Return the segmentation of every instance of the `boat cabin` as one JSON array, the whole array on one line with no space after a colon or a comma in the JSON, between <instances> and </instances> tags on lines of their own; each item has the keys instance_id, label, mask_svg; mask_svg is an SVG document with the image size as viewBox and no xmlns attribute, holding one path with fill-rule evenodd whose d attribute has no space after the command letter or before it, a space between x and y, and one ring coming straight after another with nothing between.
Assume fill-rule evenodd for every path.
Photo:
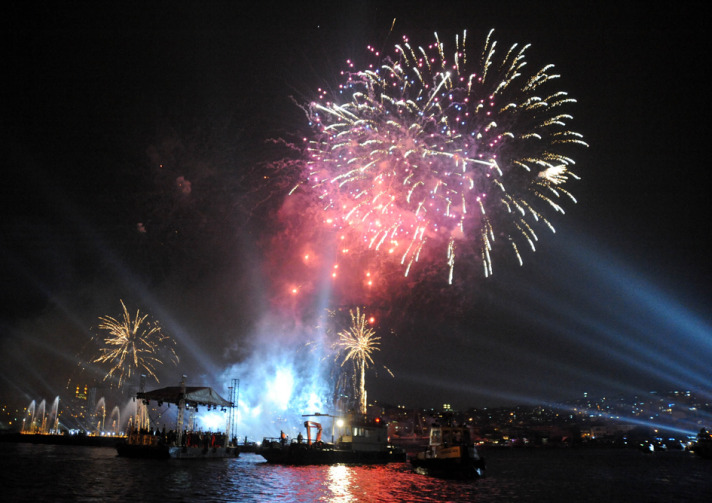
<instances>
[{"instance_id":1,"label":"boat cabin","mask_svg":"<svg viewBox=\"0 0 712 503\"><path fill-rule=\"evenodd\" d=\"M443 446L445 447L453 445L468 445L472 443L469 428L462 426L438 426L434 425L430 431L429 446Z\"/></svg>"},{"instance_id":2,"label":"boat cabin","mask_svg":"<svg viewBox=\"0 0 712 503\"><path fill-rule=\"evenodd\" d=\"M348 424L344 428L344 433L338 438L338 443L344 446L350 445L353 450L366 451L372 450L374 451L381 450L388 442L387 426L378 419L373 421L360 421Z\"/></svg>"}]
</instances>

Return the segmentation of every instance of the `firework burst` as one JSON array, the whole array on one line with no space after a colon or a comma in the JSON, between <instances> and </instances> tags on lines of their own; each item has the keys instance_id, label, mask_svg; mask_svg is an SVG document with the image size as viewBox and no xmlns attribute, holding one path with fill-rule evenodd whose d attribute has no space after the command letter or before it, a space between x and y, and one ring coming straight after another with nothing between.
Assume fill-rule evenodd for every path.
<instances>
[{"instance_id":1,"label":"firework burst","mask_svg":"<svg viewBox=\"0 0 712 503\"><path fill-rule=\"evenodd\" d=\"M333 95L320 90L319 99L304 109L317 135L307 143L306 183L316 192L326 213L324 220L355 248L375 250L400 261L407 277L413 264L423 257L442 257L451 283L457 257L472 255L481 258L485 276L492 274L492 250L497 240L510 244L521 264L520 243L526 243L534 251L537 238L534 227L538 222L554 230L544 211L564 212L561 199L576 200L563 186L576 175L569 170L575 163L567 152L572 145L586 145L581 135L567 128L572 116L563 111L575 100L562 91L551 90L551 82L558 77L551 64L528 76L524 73L526 46L520 48L515 44L499 60L491 31L479 56L468 54L466 33L456 39L450 53L438 38L427 47L413 47L406 38L394 48L393 56L383 56L371 46L369 50L377 62L363 70L343 72L344 81Z\"/></svg>"},{"instance_id":2,"label":"firework burst","mask_svg":"<svg viewBox=\"0 0 712 503\"><path fill-rule=\"evenodd\" d=\"M347 362L352 362L356 371L357 379L357 394L360 414L366 414L365 370L369 364L373 364L372 353L379 350L380 338L375 335L375 331L368 326L365 313L361 313L359 308L356 308L356 312L350 311L351 319L351 326L339 333L339 339L335 344L343 359L341 364L342 368Z\"/></svg>"},{"instance_id":3,"label":"firework burst","mask_svg":"<svg viewBox=\"0 0 712 503\"><path fill-rule=\"evenodd\" d=\"M100 317L99 329L106 331L106 336L103 340L103 345L100 349L100 356L93 360L96 363L109 363L111 367L104 380L117 376L119 388L134 375L140 373L145 373L159 381L156 374L157 366L165 363L159 356L164 353L172 363L177 364L179 360L174 349L175 341L170 337L162 333L160 325L156 322L147 321L148 315L141 315L138 310L132 319L122 299L123 317L121 321L109 316Z\"/></svg>"}]
</instances>

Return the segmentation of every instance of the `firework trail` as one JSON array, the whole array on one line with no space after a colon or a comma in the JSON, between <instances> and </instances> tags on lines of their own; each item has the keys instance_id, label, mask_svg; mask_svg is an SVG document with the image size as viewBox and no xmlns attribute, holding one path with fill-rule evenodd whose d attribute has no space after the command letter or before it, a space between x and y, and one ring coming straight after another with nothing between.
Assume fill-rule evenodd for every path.
<instances>
[{"instance_id":1,"label":"firework trail","mask_svg":"<svg viewBox=\"0 0 712 503\"><path fill-rule=\"evenodd\" d=\"M375 336L375 332L367 324L365 313L361 315L360 308L356 308L356 312L350 311L351 319L351 325L348 329L344 330L339 333L339 340L335 343L335 347L340 350L343 356L342 367L348 362L353 362L357 375L359 413L366 414L365 369L371 364L373 364L372 353L379 350L380 337Z\"/></svg>"},{"instance_id":2,"label":"firework trail","mask_svg":"<svg viewBox=\"0 0 712 503\"><path fill-rule=\"evenodd\" d=\"M513 46L499 59L491 31L479 56L467 53L466 33L457 38L450 53L438 38L427 47L412 47L407 38L395 46L393 56L383 56L371 46L369 50L377 61L363 70L343 72L344 81L333 96L320 89L319 99L305 108L316 136L306 144L306 177L302 184L314 190L325 213L323 221L339 233L347 247L373 250L399 261L407 276L414 263L423 260L443 260L452 284L456 257L480 256L486 277L492 274L492 251L497 240L509 243L521 263L520 244L525 242L534 251L537 238L534 227L538 221L554 230L544 211L564 212L561 199L576 200L563 186L576 175L569 170L575 163L567 152L572 145L586 145L581 136L566 127L573 117L563 110L575 100L562 91L550 90L552 81L559 77L551 64L528 76L524 73L526 47Z\"/></svg>"},{"instance_id":3,"label":"firework trail","mask_svg":"<svg viewBox=\"0 0 712 503\"><path fill-rule=\"evenodd\" d=\"M159 357L161 353L166 353L169 360L176 364L179 360L173 347L175 341L170 337L162 333L160 325L156 322L152 323L147 321L147 315L142 315L137 311L133 321L122 299L123 317L121 321L109 316L99 317L101 323L97 326L108 333L103 340L104 347L100 348L100 356L93 360L96 363L109 363L111 367L104 380L116 375L119 380L119 388L130 379L133 375L144 372L158 381L156 373L157 366L164 363Z\"/></svg>"}]
</instances>

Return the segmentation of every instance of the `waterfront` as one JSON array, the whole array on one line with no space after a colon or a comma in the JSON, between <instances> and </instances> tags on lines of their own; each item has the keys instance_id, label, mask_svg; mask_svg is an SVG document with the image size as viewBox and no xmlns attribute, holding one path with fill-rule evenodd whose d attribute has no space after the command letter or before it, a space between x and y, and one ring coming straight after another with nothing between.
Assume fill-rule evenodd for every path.
<instances>
[{"instance_id":1,"label":"waterfront","mask_svg":"<svg viewBox=\"0 0 712 503\"><path fill-rule=\"evenodd\" d=\"M681 451L647 453L635 450L603 449L506 449L485 451L489 469L485 477L473 482L439 480L412 473L408 464L401 463L378 466L333 466L289 467L266 464L260 456L247 453L238 458L209 461L119 459L113 449L107 448L6 443L0 445L0 466L3 482L4 501L22 502L37 501L116 502L132 501L279 502L446 502L474 501L486 503L519 501L556 502L707 502L712 491L712 462Z\"/></svg>"}]
</instances>

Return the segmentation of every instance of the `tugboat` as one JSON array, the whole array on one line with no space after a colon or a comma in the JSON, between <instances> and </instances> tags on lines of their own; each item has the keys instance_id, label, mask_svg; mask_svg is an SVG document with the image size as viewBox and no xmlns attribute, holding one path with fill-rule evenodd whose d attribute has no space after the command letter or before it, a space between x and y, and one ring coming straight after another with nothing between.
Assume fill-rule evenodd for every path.
<instances>
[{"instance_id":1,"label":"tugboat","mask_svg":"<svg viewBox=\"0 0 712 503\"><path fill-rule=\"evenodd\" d=\"M436 424L431 427L428 447L410 458L411 464L417 473L444 478L450 478L471 479L483 476L485 469L485 460L480 456L477 448L471 440L469 428L462 426L441 426Z\"/></svg>"},{"instance_id":2,"label":"tugboat","mask_svg":"<svg viewBox=\"0 0 712 503\"><path fill-rule=\"evenodd\" d=\"M292 465L370 464L381 464L406 461L405 451L389 444L387 426L378 418L369 420L365 417L356 418L352 416L344 418L317 413L314 416L326 416L332 418L334 425L341 434L336 442L322 442L322 423L308 420L304 422L307 438L305 442L300 432L296 440L289 441L283 432L279 438L265 438L257 451L268 463ZM311 430L316 429L315 438L312 442Z\"/></svg>"},{"instance_id":3,"label":"tugboat","mask_svg":"<svg viewBox=\"0 0 712 503\"><path fill-rule=\"evenodd\" d=\"M163 388L148 392L138 392L135 399L143 401L144 406L152 401L178 405L177 429L165 432L136 429L128 434L126 439L116 444L118 455L122 457L141 458L206 459L214 458L239 457L239 450L236 440L229 440L226 434L218 432L207 432L183 431L183 419L185 409L197 411L198 406L226 409L233 407L233 403L224 399L211 388L204 386L187 387L183 379L181 385Z\"/></svg>"}]
</instances>

